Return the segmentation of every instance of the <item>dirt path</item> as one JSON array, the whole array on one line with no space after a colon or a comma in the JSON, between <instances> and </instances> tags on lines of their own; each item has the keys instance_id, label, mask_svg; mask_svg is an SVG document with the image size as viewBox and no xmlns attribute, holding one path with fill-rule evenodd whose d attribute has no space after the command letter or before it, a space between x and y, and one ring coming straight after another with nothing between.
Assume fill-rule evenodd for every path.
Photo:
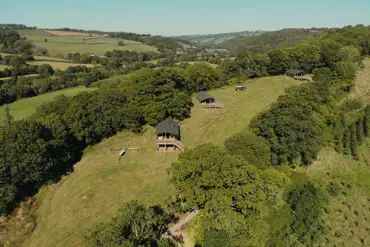
<instances>
[{"instance_id":1,"label":"dirt path","mask_svg":"<svg viewBox=\"0 0 370 247\"><path fill-rule=\"evenodd\" d=\"M199 212L199 210L194 210L185 217L181 219L180 220L180 221L168 229L168 232L173 236L177 236L179 235L179 231L181 231L183 227L191 221Z\"/></svg>"}]
</instances>

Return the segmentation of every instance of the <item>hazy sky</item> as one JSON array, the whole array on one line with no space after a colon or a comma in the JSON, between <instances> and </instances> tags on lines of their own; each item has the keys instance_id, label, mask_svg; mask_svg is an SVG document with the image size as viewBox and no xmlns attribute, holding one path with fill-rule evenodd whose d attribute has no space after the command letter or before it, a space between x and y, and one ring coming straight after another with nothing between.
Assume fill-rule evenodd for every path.
<instances>
[{"instance_id":1,"label":"hazy sky","mask_svg":"<svg viewBox=\"0 0 370 247\"><path fill-rule=\"evenodd\" d=\"M274 30L286 27L314 27L339 26L359 24L370 25L370 0L250 0L144 0L9 0L0 0L0 23L13 23L33 25L43 28L49 28L64 27L113 31L125 31L166 35L195 34L201 34L253 30Z\"/></svg>"}]
</instances>

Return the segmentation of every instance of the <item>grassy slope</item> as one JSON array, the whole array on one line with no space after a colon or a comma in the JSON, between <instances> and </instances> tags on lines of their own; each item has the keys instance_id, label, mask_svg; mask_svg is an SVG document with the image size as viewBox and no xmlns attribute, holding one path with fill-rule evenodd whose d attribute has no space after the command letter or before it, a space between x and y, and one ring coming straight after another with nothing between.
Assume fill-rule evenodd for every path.
<instances>
[{"instance_id":1,"label":"grassy slope","mask_svg":"<svg viewBox=\"0 0 370 247\"><path fill-rule=\"evenodd\" d=\"M140 52L144 52L157 51L157 49L139 42L127 40L123 40L126 46L116 46L119 39L107 38L86 37L76 36L58 36L45 32L41 30L23 30L18 32L23 36L27 37L27 39L32 41L35 45L46 48L50 55L54 56L59 54L64 55L75 52L84 53L93 53L99 55L103 55L106 51L115 49L122 50L130 50ZM45 37L49 41L45 43ZM86 40L84 45L83 43L84 39Z\"/></svg>"},{"instance_id":2,"label":"grassy slope","mask_svg":"<svg viewBox=\"0 0 370 247\"><path fill-rule=\"evenodd\" d=\"M53 100L57 96L63 94L67 96L73 96L81 92L95 90L91 88L80 87L72 88L54 92L50 93L43 94L35 97L24 99L19 100L8 105L11 113L16 120L24 119L32 115L35 111L38 106L44 103ZM0 106L0 126L4 120L4 112L5 106Z\"/></svg>"},{"instance_id":3,"label":"grassy slope","mask_svg":"<svg viewBox=\"0 0 370 247\"><path fill-rule=\"evenodd\" d=\"M73 173L63 178L59 183L51 185L41 191L37 197L40 204L36 214L37 220L37 227L31 236L24 242L24 246L80 246L88 229L112 216L123 203L134 199L149 204L164 203L167 198L174 194L174 190L168 180L167 169L173 161L177 159L177 154L165 154L155 152L154 128L147 128L145 132L140 135L121 133L104 141L88 150L81 161L76 165ZM185 120L182 124L182 134L184 143L187 148L193 147L201 143L212 142L219 145L223 144L224 139L246 128L251 118L257 113L268 108L269 104L275 101L286 87L296 84L295 80L285 77L273 77L254 80L248 83L249 92L245 93L237 93L231 88L220 89L212 92L218 101L224 103L226 108L222 110L207 110L202 108L196 103L190 119ZM144 150L140 153L131 151L117 163L117 155L119 151L129 139L133 140L132 146L140 146Z\"/></svg>"}]
</instances>

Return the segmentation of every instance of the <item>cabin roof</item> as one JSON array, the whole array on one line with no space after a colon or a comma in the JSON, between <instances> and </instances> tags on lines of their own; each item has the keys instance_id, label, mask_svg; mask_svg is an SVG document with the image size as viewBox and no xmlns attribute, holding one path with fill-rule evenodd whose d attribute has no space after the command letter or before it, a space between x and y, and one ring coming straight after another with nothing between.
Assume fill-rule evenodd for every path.
<instances>
[{"instance_id":1,"label":"cabin roof","mask_svg":"<svg viewBox=\"0 0 370 247\"><path fill-rule=\"evenodd\" d=\"M286 74L296 74L305 73L301 70L290 70L286 71Z\"/></svg>"},{"instance_id":2,"label":"cabin roof","mask_svg":"<svg viewBox=\"0 0 370 247\"><path fill-rule=\"evenodd\" d=\"M213 96L206 92L202 91L200 93L199 91L196 95L196 98L201 102L207 100L207 99L211 99L215 100L215 98Z\"/></svg>"},{"instance_id":3,"label":"cabin roof","mask_svg":"<svg viewBox=\"0 0 370 247\"><path fill-rule=\"evenodd\" d=\"M169 134L178 137L180 136L180 127L173 119L169 118L167 118L167 119L157 124L156 129L156 134L158 135L165 134Z\"/></svg>"}]
</instances>

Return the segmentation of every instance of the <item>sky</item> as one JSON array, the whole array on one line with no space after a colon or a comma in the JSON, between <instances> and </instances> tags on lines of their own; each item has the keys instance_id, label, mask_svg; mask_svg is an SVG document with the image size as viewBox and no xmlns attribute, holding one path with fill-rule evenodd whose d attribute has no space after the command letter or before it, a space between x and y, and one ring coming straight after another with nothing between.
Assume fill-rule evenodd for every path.
<instances>
[{"instance_id":1,"label":"sky","mask_svg":"<svg viewBox=\"0 0 370 247\"><path fill-rule=\"evenodd\" d=\"M54 28L67 27L72 28L108 31L120 31L156 34L168 36L196 34L205 34L254 30L264 30L268 31L291 27L303 28L316 27L339 27L360 24L370 25L370 0L245 0L128 0L0 0L0 23L14 23L43 28Z\"/></svg>"}]
</instances>

